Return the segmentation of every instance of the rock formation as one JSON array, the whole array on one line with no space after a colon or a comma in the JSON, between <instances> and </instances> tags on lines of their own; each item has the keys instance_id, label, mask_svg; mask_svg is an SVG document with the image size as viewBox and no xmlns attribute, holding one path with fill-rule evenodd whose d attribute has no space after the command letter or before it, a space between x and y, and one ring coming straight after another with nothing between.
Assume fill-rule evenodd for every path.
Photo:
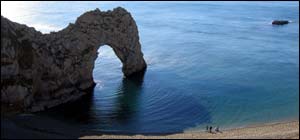
<instances>
[{"instance_id":1,"label":"rock formation","mask_svg":"<svg viewBox=\"0 0 300 140\"><path fill-rule=\"evenodd\" d=\"M129 76L140 71L145 70L146 66L139 41L138 30L135 22L130 13L119 6L112 11L102 12L98 9L87 12L77 18L75 24L70 24L64 29L58 32L52 32L49 34L43 34L30 27L13 22L1 16L1 108L17 108L23 111L31 111L33 112L43 110L78 98L87 93L88 89L93 88L95 84L92 75L93 70L98 48L103 45L109 45L123 64L122 70L125 76Z\"/></svg>"},{"instance_id":2,"label":"rock formation","mask_svg":"<svg viewBox=\"0 0 300 140\"><path fill-rule=\"evenodd\" d=\"M286 20L275 20L271 22L273 23L271 24L276 25L281 25L288 24L290 22Z\"/></svg>"}]
</instances>

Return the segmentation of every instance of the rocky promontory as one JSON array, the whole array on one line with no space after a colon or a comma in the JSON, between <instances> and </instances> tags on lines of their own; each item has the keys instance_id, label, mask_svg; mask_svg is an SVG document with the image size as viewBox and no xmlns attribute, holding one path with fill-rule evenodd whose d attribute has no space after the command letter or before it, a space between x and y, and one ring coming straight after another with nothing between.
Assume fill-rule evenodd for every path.
<instances>
[{"instance_id":1,"label":"rocky promontory","mask_svg":"<svg viewBox=\"0 0 300 140\"><path fill-rule=\"evenodd\" d=\"M33 112L42 110L70 101L75 100L87 93L95 85L92 74L94 66L94 62L97 57L97 51L100 46L109 45L113 50L123 64L122 70L125 76L130 76L137 72L142 71L146 68L146 64L144 60L139 39L137 25L129 12L119 6L111 11L102 12L98 9L91 11L85 13L78 18L74 24L70 24L64 29L60 31L47 34L43 34L31 27L13 22L1 15L1 108L7 109L11 108L23 111L29 111Z\"/></svg>"}]
</instances>

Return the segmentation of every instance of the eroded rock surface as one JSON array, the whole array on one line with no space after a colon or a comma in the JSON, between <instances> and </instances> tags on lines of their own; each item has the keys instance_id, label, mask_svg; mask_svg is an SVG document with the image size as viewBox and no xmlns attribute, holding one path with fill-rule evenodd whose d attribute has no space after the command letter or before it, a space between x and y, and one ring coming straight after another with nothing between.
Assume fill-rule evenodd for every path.
<instances>
[{"instance_id":1,"label":"eroded rock surface","mask_svg":"<svg viewBox=\"0 0 300 140\"><path fill-rule=\"evenodd\" d=\"M93 70L98 48L103 45L109 45L114 51L123 64L122 70L125 76L129 76L146 68L146 64L144 60L139 39L137 25L129 12L119 6L112 11L102 12L98 9L91 11L85 13L78 18L74 24L70 24L64 29L58 32L52 32L49 34L44 34L24 25L13 22L1 16L1 107L16 108L25 111L40 111L78 98L87 93L88 89L93 88L95 84L92 75Z\"/></svg>"}]
</instances>

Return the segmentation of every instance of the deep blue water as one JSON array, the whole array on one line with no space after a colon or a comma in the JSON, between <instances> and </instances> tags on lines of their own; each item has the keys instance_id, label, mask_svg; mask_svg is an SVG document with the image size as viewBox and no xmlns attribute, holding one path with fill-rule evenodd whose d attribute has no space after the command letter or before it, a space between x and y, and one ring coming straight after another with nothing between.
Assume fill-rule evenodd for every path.
<instances>
[{"instance_id":1,"label":"deep blue water","mask_svg":"<svg viewBox=\"0 0 300 140\"><path fill-rule=\"evenodd\" d=\"M206 125L218 125L222 128L240 127L252 124L274 122L299 118L299 2L79 2L69 3L51 2L45 3L41 2L27 7L28 15L15 15L11 18L40 28L43 32L66 27L69 22L74 22L77 17L85 11L97 8L101 10L108 10L118 6L126 8L132 15L136 21L139 31L141 45L148 68L144 75L135 79L124 79L121 69L122 65L109 46L103 46L99 48L100 53L95 63L94 78L97 84L92 95L86 96L77 102L58 107L36 115L44 115L60 120L67 124L77 125L81 129L109 132L136 133L170 133L198 129L204 129ZM275 19L285 19L293 22L283 26L272 26L271 21ZM43 24L50 26L37 26ZM26 6L20 8L26 9Z\"/></svg>"}]
</instances>

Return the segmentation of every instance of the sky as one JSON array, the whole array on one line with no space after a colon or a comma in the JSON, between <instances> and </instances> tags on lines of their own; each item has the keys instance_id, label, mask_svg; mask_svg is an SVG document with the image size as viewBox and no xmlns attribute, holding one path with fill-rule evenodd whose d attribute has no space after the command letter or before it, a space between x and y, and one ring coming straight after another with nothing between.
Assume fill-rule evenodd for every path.
<instances>
[{"instance_id":1,"label":"sky","mask_svg":"<svg viewBox=\"0 0 300 140\"><path fill-rule=\"evenodd\" d=\"M56 31L61 29L63 27L59 27L54 25L44 23L41 21L37 21L33 18L35 17L32 13L37 9L33 8L38 5L41 2L37 1L33 1L29 2L25 1L1 1L1 16L3 16L9 19L9 20L23 24L25 24L31 27L34 27L35 29L40 31L44 33L47 33L51 31Z\"/></svg>"}]
</instances>

